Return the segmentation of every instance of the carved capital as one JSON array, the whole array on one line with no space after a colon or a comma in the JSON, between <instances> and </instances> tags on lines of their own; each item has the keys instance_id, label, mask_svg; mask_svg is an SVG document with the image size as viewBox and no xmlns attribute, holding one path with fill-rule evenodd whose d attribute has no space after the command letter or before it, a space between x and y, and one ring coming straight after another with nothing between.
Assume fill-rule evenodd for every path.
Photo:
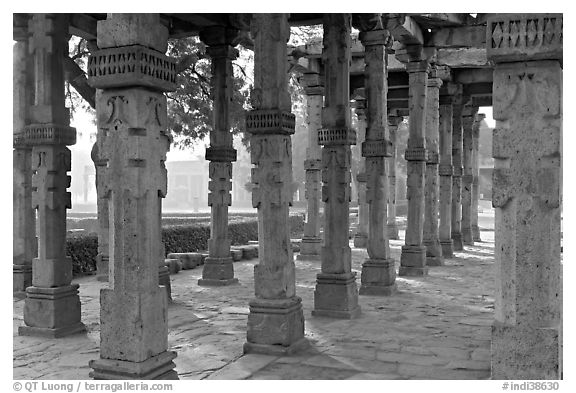
<instances>
[{"instance_id":1,"label":"carved capital","mask_svg":"<svg viewBox=\"0 0 576 393\"><path fill-rule=\"evenodd\" d=\"M237 160L237 152L234 148L228 147L211 146L206 149L205 158L206 160L214 162L232 162Z\"/></svg>"},{"instance_id":2,"label":"carved capital","mask_svg":"<svg viewBox=\"0 0 576 393\"><path fill-rule=\"evenodd\" d=\"M370 140L362 143L361 147L362 151L362 157L392 157L392 143L387 140Z\"/></svg>"},{"instance_id":3,"label":"carved capital","mask_svg":"<svg viewBox=\"0 0 576 393\"><path fill-rule=\"evenodd\" d=\"M249 111L246 116L246 131L253 134L284 134L289 135L295 133L295 115L289 112L275 109L267 110L263 109Z\"/></svg>"},{"instance_id":4,"label":"carved capital","mask_svg":"<svg viewBox=\"0 0 576 393\"><path fill-rule=\"evenodd\" d=\"M176 60L156 51L140 45L121 47L99 50L90 56L88 62L88 82L92 87L103 89L138 86L148 87L160 91L176 91Z\"/></svg>"},{"instance_id":5,"label":"carved capital","mask_svg":"<svg viewBox=\"0 0 576 393\"><path fill-rule=\"evenodd\" d=\"M452 176L453 174L453 165L439 164L438 169L439 176Z\"/></svg>"},{"instance_id":6,"label":"carved capital","mask_svg":"<svg viewBox=\"0 0 576 393\"><path fill-rule=\"evenodd\" d=\"M487 58L495 62L503 62L548 59L562 59L563 53L563 14L490 14L487 19Z\"/></svg>"},{"instance_id":7,"label":"carved capital","mask_svg":"<svg viewBox=\"0 0 576 393\"><path fill-rule=\"evenodd\" d=\"M318 144L326 146L335 145L356 145L356 133L354 129L350 128L323 128L318 130Z\"/></svg>"},{"instance_id":8,"label":"carved capital","mask_svg":"<svg viewBox=\"0 0 576 393\"><path fill-rule=\"evenodd\" d=\"M405 151L405 160L408 161L427 161L428 157L428 153L426 149L427 148L419 147L415 147L413 148L407 148Z\"/></svg>"},{"instance_id":9,"label":"carved capital","mask_svg":"<svg viewBox=\"0 0 576 393\"><path fill-rule=\"evenodd\" d=\"M65 125L49 124L32 124L25 127L25 129L21 136L24 140L24 143L30 146L39 145L74 145L76 142L76 129Z\"/></svg>"}]
</instances>

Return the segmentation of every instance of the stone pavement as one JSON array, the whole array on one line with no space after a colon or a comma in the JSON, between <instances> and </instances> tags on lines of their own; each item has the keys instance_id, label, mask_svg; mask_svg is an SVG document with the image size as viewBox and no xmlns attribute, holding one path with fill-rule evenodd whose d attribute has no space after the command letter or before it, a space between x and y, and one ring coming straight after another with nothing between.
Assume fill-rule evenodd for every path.
<instances>
[{"instance_id":1,"label":"stone pavement","mask_svg":"<svg viewBox=\"0 0 576 393\"><path fill-rule=\"evenodd\" d=\"M397 277L398 293L390 297L359 296L362 315L356 320L340 320L311 316L316 275L320 268L319 262L296 261L297 294L303 298L306 334L312 346L304 353L290 356L242 355L242 347L245 341L249 299L253 297L253 269L256 259L234 263L238 285L219 287L199 287L196 282L202 275L201 268L183 271L171 277L173 302L169 307L169 346L179 354L175 361L180 379L463 379L488 379L490 375L490 328L493 318L494 269L493 264L494 231L481 231L483 242L466 248L465 252L455 252L455 258L447 259L445 266L431 268L428 277ZM82 319L89 333L58 339L51 339L17 336L17 327L23 324L23 300L14 298L13 317L13 379L88 379L88 361L99 357L99 290L104 285L92 276L78 279L82 309ZM367 250L352 248L352 269L356 271L359 286L361 264L367 256ZM404 232L400 231L401 240L390 242L391 253L398 267Z\"/></svg>"}]
</instances>

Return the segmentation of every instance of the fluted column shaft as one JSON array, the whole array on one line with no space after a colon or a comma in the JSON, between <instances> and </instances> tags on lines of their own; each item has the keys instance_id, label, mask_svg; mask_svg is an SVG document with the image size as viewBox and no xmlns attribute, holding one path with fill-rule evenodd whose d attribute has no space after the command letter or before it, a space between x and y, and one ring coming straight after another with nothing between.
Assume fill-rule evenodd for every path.
<instances>
[{"instance_id":1,"label":"fluted column shaft","mask_svg":"<svg viewBox=\"0 0 576 393\"><path fill-rule=\"evenodd\" d=\"M473 130L477 108L471 107L467 107L463 121L463 153L462 151L463 163L462 192L462 219L461 223L462 243L468 245L473 245L472 226L472 206L473 162Z\"/></svg>"},{"instance_id":2,"label":"fluted column shaft","mask_svg":"<svg viewBox=\"0 0 576 393\"><path fill-rule=\"evenodd\" d=\"M403 120L403 116L392 116L388 115L388 122L389 138L391 145L391 156L386 158L388 165L389 192L388 195L388 221L387 226L388 238L394 240L398 240L399 238L398 228L396 220L396 168L397 146L397 138L398 126Z\"/></svg>"},{"instance_id":3,"label":"fluted column shaft","mask_svg":"<svg viewBox=\"0 0 576 393\"><path fill-rule=\"evenodd\" d=\"M452 176L453 172L452 159L452 123L453 119L452 106L452 100L451 96L440 96L439 107L439 150L440 154L439 163L439 176L440 180L439 201L439 239L442 249L442 254L444 258L449 258L453 256L453 242L451 236L451 223L452 185Z\"/></svg>"},{"instance_id":4,"label":"fluted column shaft","mask_svg":"<svg viewBox=\"0 0 576 393\"><path fill-rule=\"evenodd\" d=\"M463 171L462 160L462 139L463 135L462 124L462 114L463 108L461 96L455 98L453 103L452 138L452 162L453 166L452 185L451 225L451 237L453 241L453 250L458 251L463 250L461 228L462 210L461 197L462 175Z\"/></svg>"},{"instance_id":5,"label":"fluted column shaft","mask_svg":"<svg viewBox=\"0 0 576 393\"><path fill-rule=\"evenodd\" d=\"M477 114L472 131L472 177L473 175L472 184L472 195L471 218L472 236L474 242L481 242L480 232L478 223L479 201L479 132L481 123L486 116L483 114Z\"/></svg>"},{"instance_id":6,"label":"fluted column shaft","mask_svg":"<svg viewBox=\"0 0 576 393\"><path fill-rule=\"evenodd\" d=\"M367 185L366 168L366 157L359 157L359 164L358 171L356 174L358 198L358 226L353 238L354 247L361 248L366 248L368 243L369 221L369 208L366 199L366 189ZM365 100L357 100L355 110L358 119L357 124L357 142L360 143L365 142L367 125L366 120L366 104Z\"/></svg>"}]
</instances>

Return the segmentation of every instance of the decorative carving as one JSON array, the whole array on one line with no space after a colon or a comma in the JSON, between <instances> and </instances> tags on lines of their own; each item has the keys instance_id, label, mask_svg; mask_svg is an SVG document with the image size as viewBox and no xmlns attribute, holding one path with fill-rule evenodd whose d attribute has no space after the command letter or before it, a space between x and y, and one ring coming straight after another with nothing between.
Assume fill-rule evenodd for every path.
<instances>
[{"instance_id":1,"label":"decorative carving","mask_svg":"<svg viewBox=\"0 0 576 393\"><path fill-rule=\"evenodd\" d=\"M233 162L237 160L237 152L234 148L228 147L211 146L206 149L205 159L209 161L218 162Z\"/></svg>"},{"instance_id":2,"label":"decorative carving","mask_svg":"<svg viewBox=\"0 0 576 393\"><path fill-rule=\"evenodd\" d=\"M356 145L356 133L354 129L350 128L323 128L318 130L318 144L326 146L337 145Z\"/></svg>"},{"instance_id":3,"label":"decorative carving","mask_svg":"<svg viewBox=\"0 0 576 393\"><path fill-rule=\"evenodd\" d=\"M32 155L32 166L33 170L32 181L32 208L38 209L45 205L48 209L71 208L71 194L65 190L70 187L71 178L65 174L71 170L71 153L69 149L63 146L39 146L34 148Z\"/></svg>"},{"instance_id":4,"label":"decorative carving","mask_svg":"<svg viewBox=\"0 0 576 393\"><path fill-rule=\"evenodd\" d=\"M317 159L308 159L304 161L304 169L308 171L316 171L321 170L321 160Z\"/></svg>"},{"instance_id":5,"label":"decorative carving","mask_svg":"<svg viewBox=\"0 0 576 393\"><path fill-rule=\"evenodd\" d=\"M426 163L431 165L438 164L439 162L439 153L435 151L429 150L427 152L427 159Z\"/></svg>"},{"instance_id":6,"label":"decorative carving","mask_svg":"<svg viewBox=\"0 0 576 393\"><path fill-rule=\"evenodd\" d=\"M424 148L418 147L415 147L411 148L407 148L405 151L405 160L408 161L427 161L428 155L428 151Z\"/></svg>"},{"instance_id":7,"label":"decorative carving","mask_svg":"<svg viewBox=\"0 0 576 393\"><path fill-rule=\"evenodd\" d=\"M257 109L248 112L246 116L246 131L253 134L284 134L289 135L295 133L295 115L291 113L280 110L261 110Z\"/></svg>"},{"instance_id":8,"label":"decorative carving","mask_svg":"<svg viewBox=\"0 0 576 393\"><path fill-rule=\"evenodd\" d=\"M496 61L514 61L544 59L562 59L563 35L563 19L562 14L491 14L487 20L487 58Z\"/></svg>"},{"instance_id":9,"label":"decorative carving","mask_svg":"<svg viewBox=\"0 0 576 393\"><path fill-rule=\"evenodd\" d=\"M76 142L76 129L65 125L49 124L32 124L25 127L24 131L20 136L25 144L32 146L37 145L74 145Z\"/></svg>"},{"instance_id":10,"label":"decorative carving","mask_svg":"<svg viewBox=\"0 0 576 393\"><path fill-rule=\"evenodd\" d=\"M154 50L138 45L99 50L89 57L88 66L88 83L93 87L101 89L134 86L143 86L162 91L176 91L176 60Z\"/></svg>"},{"instance_id":11,"label":"decorative carving","mask_svg":"<svg viewBox=\"0 0 576 393\"><path fill-rule=\"evenodd\" d=\"M392 143L387 140L371 140L363 142L361 146L362 150L362 157L392 157Z\"/></svg>"},{"instance_id":12,"label":"decorative carving","mask_svg":"<svg viewBox=\"0 0 576 393\"><path fill-rule=\"evenodd\" d=\"M452 176L453 174L453 169L452 165L450 165L440 164L438 168L439 176Z\"/></svg>"},{"instance_id":13,"label":"decorative carving","mask_svg":"<svg viewBox=\"0 0 576 393\"><path fill-rule=\"evenodd\" d=\"M359 183L366 182L367 182L367 173L365 172L358 172L356 176L356 178Z\"/></svg>"},{"instance_id":14,"label":"decorative carving","mask_svg":"<svg viewBox=\"0 0 576 393\"><path fill-rule=\"evenodd\" d=\"M232 186L231 180L232 176L232 164L229 162L211 162L209 165L209 174L210 180L208 186L209 191L208 198L208 206L219 205L225 205L230 206L232 201L230 193Z\"/></svg>"},{"instance_id":15,"label":"decorative carving","mask_svg":"<svg viewBox=\"0 0 576 393\"><path fill-rule=\"evenodd\" d=\"M452 175L452 177L458 177L458 178L462 177L463 173L463 167L461 166L455 165L451 168L453 168Z\"/></svg>"},{"instance_id":16,"label":"decorative carving","mask_svg":"<svg viewBox=\"0 0 576 393\"><path fill-rule=\"evenodd\" d=\"M327 203L332 196L339 203L349 202L351 197L351 189L350 185L351 177L350 170L351 152L337 148L331 148L327 147L322 150L322 181L324 184L322 187L322 200Z\"/></svg>"}]
</instances>

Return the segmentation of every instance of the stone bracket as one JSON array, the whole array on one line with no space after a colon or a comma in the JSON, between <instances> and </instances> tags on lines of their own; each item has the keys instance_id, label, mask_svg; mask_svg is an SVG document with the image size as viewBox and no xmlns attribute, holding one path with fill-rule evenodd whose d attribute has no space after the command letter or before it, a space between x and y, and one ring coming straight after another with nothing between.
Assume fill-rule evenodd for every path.
<instances>
[{"instance_id":1,"label":"stone bracket","mask_svg":"<svg viewBox=\"0 0 576 393\"><path fill-rule=\"evenodd\" d=\"M337 145L356 145L356 133L354 129L350 128L324 128L318 130L318 144L326 146Z\"/></svg>"},{"instance_id":2,"label":"stone bracket","mask_svg":"<svg viewBox=\"0 0 576 393\"><path fill-rule=\"evenodd\" d=\"M25 127L24 132L20 134L21 142L28 146L41 145L74 145L76 142L76 129L65 125L49 124L32 124ZM15 144L17 139L15 136Z\"/></svg>"},{"instance_id":3,"label":"stone bracket","mask_svg":"<svg viewBox=\"0 0 576 393\"><path fill-rule=\"evenodd\" d=\"M295 133L295 115L290 112L274 109L271 110L259 109L247 112L246 117L246 131L253 134L284 134L289 135Z\"/></svg>"},{"instance_id":4,"label":"stone bracket","mask_svg":"<svg viewBox=\"0 0 576 393\"><path fill-rule=\"evenodd\" d=\"M427 161L428 155L428 151L424 148L420 147L418 148L407 148L405 151L405 160L408 161Z\"/></svg>"},{"instance_id":5,"label":"stone bracket","mask_svg":"<svg viewBox=\"0 0 576 393\"><path fill-rule=\"evenodd\" d=\"M211 146L206 149L205 159L209 161L218 162L233 162L237 160L237 152L234 148L226 147Z\"/></svg>"},{"instance_id":6,"label":"stone bracket","mask_svg":"<svg viewBox=\"0 0 576 393\"><path fill-rule=\"evenodd\" d=\"M392 147L393 147L391 142L387 140L378 140L374 141L367 141L363 142L361 146L362 152L362 157L391 157L393 151Z\"/></svg>"},{"instance_id":7,"label":"stone bracket","mask_svg":"<svg viewBox=\"0 0 576 393\"><path fill-rule=\"evenodd\" d=\"M93 88L105 89L121 87L143 86L162 91L176 91L176 60L156 51L140 45L131 45L122 47L99 50L90 56L88 62L88 82Z\"/></svg>"}]
</instances>

